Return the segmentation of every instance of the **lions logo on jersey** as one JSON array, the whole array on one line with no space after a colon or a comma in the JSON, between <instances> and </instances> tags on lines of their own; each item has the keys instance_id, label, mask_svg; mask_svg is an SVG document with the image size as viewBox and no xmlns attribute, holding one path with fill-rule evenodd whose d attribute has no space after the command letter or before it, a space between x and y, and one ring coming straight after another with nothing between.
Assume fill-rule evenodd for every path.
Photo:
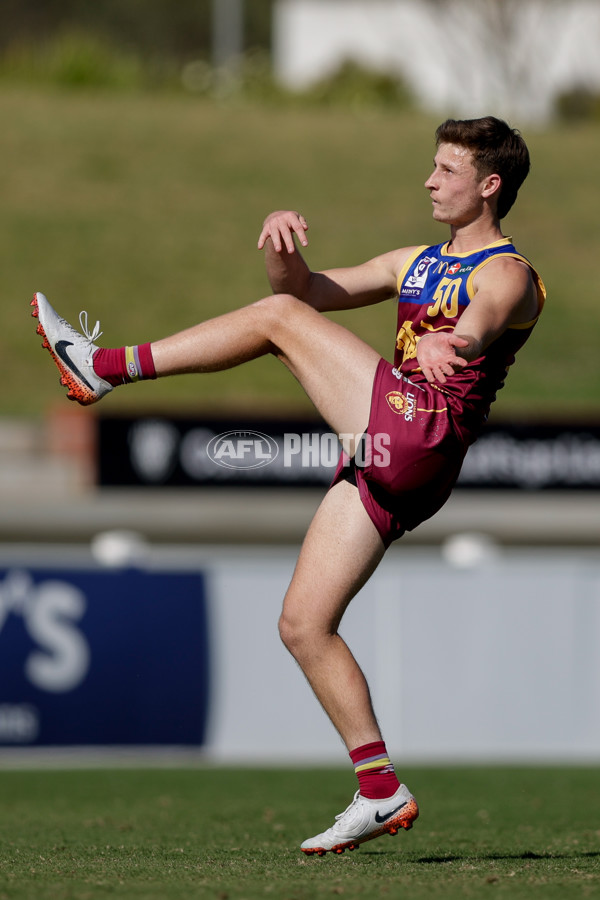
<instances>
[{"instance_id":1,"label":"lions logo on jersey","mask_svg":"<svg viewBox=\"0 0 600 900\"><path fill-rule=\"evenodd\" d=\"M402 362L411 359L416 358L417 352L417 344L418 338L415 334L411 320L406 320L398 332L396 342L396 348L402 352Z\"/></svg>"}]
</instances>

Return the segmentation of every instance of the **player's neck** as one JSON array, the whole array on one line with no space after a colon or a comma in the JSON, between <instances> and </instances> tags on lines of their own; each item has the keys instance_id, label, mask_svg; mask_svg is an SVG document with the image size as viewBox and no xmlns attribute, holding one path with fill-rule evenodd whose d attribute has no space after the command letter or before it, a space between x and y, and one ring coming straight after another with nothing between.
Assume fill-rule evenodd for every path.
<instances>
[{"instance_id":1,"label":"player's neck","mask_svg":"<svg viewBox=\"0 0 600 900\"><path fill-rule=\"evenodd\" d=\"M496 242L504 237L498 219L488 221L481 221L473 222L463 226L451 226L451 235L448 247L449 251L457 254L468 253Z\"/></svg>"}]
</instances>

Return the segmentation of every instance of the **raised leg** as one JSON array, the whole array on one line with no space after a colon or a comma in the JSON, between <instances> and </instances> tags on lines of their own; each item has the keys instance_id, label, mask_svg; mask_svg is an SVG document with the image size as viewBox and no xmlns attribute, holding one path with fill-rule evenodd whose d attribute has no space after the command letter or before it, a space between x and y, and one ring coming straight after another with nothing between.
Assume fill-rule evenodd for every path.
<instances>
[{"instance_id":1,"label":"raised leg","mask_svg":"<svg viewBox=\"0 0 600 900\"><path fill-rule=\"evenodd\" d=\"M266 354L272 354L281 360L301 384L321 415L338 434L360 436L368 424L372 386L380 355L353 334L291 295L273 295L248 306L212 319L153 343L112 350L101 350L94 342L100 335L99 322L91 332L87 327L87 312L80 315L81 334L56 313L43 294L37 293L32 301L33 315L38 318L37 332L43 337L43 346L49 350L61 374L61 383L69 388L68 397L84 405L94 404L119 384L127 382L130 369L139 378L137 351L143 368L148 354L153 362L151 377L190 373L213 372L233 367ZM350 438L344 442L344 448L350 455L354 454L356 439Z\"/></svg>"},{"instance_id":2,"label":"raised leg","mask_svg":"<svg viewBox=\"0 0 600 900\"><path fill-rule=\"evenodd\" d=\"M220 371L267 354L272 354L279 358L299 381L321 415L337 433L361 435L368 423L373 380L380 357L378 353L349 331L291 295L274 295L251 305L207 321L151 345L157 376Z\"/></svg>"}]
</instances>

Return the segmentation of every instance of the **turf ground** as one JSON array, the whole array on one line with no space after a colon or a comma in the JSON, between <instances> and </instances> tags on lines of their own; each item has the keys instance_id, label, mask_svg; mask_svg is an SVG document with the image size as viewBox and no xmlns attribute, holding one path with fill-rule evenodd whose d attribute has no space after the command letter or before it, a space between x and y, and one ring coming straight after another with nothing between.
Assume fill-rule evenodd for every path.
<instances>
[{"instance_id":1,"label":"turf ground","mask_svg":"<svg viewBox=\"0 0 600 900\"><path fill-rule=\"evenodd\" d=\"M600 768L410 768L402 773L421 804L421 816L410 833L382 837L342 856L304 857L297 848L302 839L323 829L350 801L355 779L349 770L241 770L211 767L196 769L29 771L0 771L0 900L96 900L114 898L249 900L268 897L302 900L340 896L348 898L510 898L514 900L600 897Z\"/></svg>"}]
</instances>

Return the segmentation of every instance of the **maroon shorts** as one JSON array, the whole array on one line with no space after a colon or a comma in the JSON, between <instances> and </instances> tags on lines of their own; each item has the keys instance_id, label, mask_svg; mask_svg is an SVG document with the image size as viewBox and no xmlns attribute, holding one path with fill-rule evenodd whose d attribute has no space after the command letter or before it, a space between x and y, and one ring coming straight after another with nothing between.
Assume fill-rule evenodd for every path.
<instances>
[{"instance_id":1,"label":"maroon shorts","mask_svg":"<svg viewBox=\"0 0 600 900\"><path fill-rule=\"evenodd\" d=\"M465 448L452 428L451 411L445 395L430 384L415 384L403 376L387 360L381 359L374 380L369 421L363 440L353 459L342 453L331 486L342 480L349 480L357 486L363 504L386 546L436 513L448 498L457 480L465 454Z\"/></svg>"}]
</instances>

